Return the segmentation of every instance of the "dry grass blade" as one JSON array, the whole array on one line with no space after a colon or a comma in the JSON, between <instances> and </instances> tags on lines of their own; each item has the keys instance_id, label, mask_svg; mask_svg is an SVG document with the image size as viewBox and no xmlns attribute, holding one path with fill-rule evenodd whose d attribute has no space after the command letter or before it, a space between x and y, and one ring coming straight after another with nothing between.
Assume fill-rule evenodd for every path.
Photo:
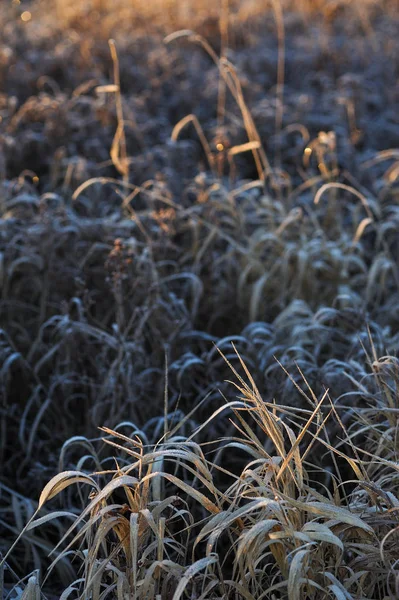
<instances>
[{"instance_id":1,"label":"dry grass blade","mask_svg":"<svg viewBox=\"0 0 399 600\"><path fill-rule=\"evenodd\" d=\"M98 485L93 478L82 472L72 471L65 471L58 474L46 485L41 494L39 500L39 510L44 504L57 495L66 488L76 483L85 483L91 486L97 491L99 491Z\"/></svg>"},{"instance_id":2,"label":"dry grass blade","mask_svg":"<svg viewBox=\"0 0 399 600\"><path fill-rule=\"evenodd\" d=\"M301 442L313 422L321 407L324 401L328 394L328 390L326 390L306 424L303 426L299 435L295 440L295 441L287 455L284 459L279 472L277 476L276 481L277 482L283 474L287 466L293 457L295 453L298 449Z\"/></svg>"},{"instance_id":3,"label":"dry grass blade","mask_svg":"<svg viewBox=\"0 0 399 600\"><path fill-rule=\"evenodd\" d=\"M326 191L330 189L341 189L350 193L356 197L360 200L367 214L367 218L372 222L375 220L368 201L362 194L355 189L351 187L344 184L338 183L326 183L318 190L315 196L314 201L316 205L319 203L321 198Z\"/></svg>"},{"instance_id":4,"label":"dry grass blade","mask_svg":"<svg viewBox=\"0 0 399 600\"><path fill-rule=\"evenodd\" d=\"M358 528L363 530L370 534L373 534L373 529L363 520L350 512L348 509L321 502L308 502L304 503L290 498L290 504L296 507L308 512L313 515L327 519L334 519L340 522L345 523L354 528Z\"/></svg>"},{"instance_id":5,"label":"dry grass blade","mask_svg":"<svg viewBox=\"0 0 399 600\"><path fill-rule=\"evenodd\" d=\"M198 119L195 114L190 114L185 117L175 125L170 138L174 141L177 141L181 132L188 123L193 123L194 127L202 145L206 155L210 168L213 169L214 167L214 158L210 147L203 130Z\"/></svg>"},{"instance_id":6,"label":"dry grass blade","mask_svg":"<svg viewBox=\"0 0 399 600\"><path fill-rule=\"evenodd\" d=\"M288 600L300 600L303 596L302 589L302 585L308 583L304 566L305 561L308 554L308 550L304 549L297 552L293 558L290 566L288 582Z\"/></svg>"},{"instance_id":7,"label":"dry grass blade","mask_svg":"<svg viewBox=\"0 0 399 600\"><path fill-rule=\"evenodd\" d=\"M173 596L173 600L179 600L182 596L190 580L198 573L208 568L212 565L217 563L218 559L217 555L213 555L215 556L210 556L200 559L188 568L181 579Z\"/></svg>"},{"instance_id":8,"label":"dry grass blade","mask_svg":"<svg viewBox=\"0 0 399 600\"><path fill-rule=\"evenodd\" d=\"M128 181L129 171L127 156L124 120L123 111L122 98L120 86L119 61L115 41L111 39L109 42L109 46L113 63L114 71L114 81L116 100L117 116L118 124L114 139L112 143L110 154L112 162L120 173L124 176L126 181Z\"/></svg>"}]
</instances>

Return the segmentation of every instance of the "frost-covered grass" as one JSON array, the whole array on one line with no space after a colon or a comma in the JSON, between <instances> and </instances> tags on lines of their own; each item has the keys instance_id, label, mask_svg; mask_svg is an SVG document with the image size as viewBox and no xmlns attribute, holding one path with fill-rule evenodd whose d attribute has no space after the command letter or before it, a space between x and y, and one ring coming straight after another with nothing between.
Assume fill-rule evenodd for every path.
<instances>
[{"instance_id":1,"label":"frost-covered grass","mask_svg":"<svg viewBox=\"0 0 399 600\"><path fill-rule=\"evenodd\" d=\"M0 597L16 598L257 599L394 598L398 595L398 543L399 221L398 22L394 2L241 2L109 1L43 2L3 2L0 7L0 215L0 553Z\"/></svg>"}]
</instances>

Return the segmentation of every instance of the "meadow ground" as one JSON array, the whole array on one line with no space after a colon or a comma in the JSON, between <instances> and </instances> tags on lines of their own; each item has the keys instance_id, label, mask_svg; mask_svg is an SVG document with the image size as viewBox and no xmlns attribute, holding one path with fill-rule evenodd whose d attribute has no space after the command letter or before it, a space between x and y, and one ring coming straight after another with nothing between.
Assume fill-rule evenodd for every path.
<instances>
[{"instance_id":1,"label":"meadow ground","mask_svg":"<svg viewBox=\"0 0 399 600\"><path fill-rule=\"evenodd\" d=\"M70 598L138 600L391 599L399 597L399 351L399 13L396 0L217 0L84 0L2 0L0 14L0 598Z\"/></svg>"}]
</instances>

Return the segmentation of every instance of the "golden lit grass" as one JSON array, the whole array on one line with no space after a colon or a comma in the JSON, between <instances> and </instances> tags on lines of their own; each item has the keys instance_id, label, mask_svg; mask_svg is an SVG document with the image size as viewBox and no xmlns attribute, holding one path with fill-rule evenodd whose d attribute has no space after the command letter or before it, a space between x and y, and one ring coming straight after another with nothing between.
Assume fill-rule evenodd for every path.
<instances>
[{"instance_id":1,"label":"golden lit grass","mask_svg":"<svg viewBox=\"0 0 399 600\"><path fill-rule=\"evenodd\" d=\"M72 0L55 0L50 13L47 0L38 0L33 6L31 11L23 11L22 3L12 2L14 13L29 14L29 18L20 17L32 25L38 18L43 23L56 23L61 29L72 25L84 28L90 26L89 20L102 15L98 35L114 35L111 30L116 27L125 32L135 23L150 29L158 27L164 31L170 31L181 28L201 26L205 35L214 39L222 34L222 43L227 47L226 27L219 20L221 15L230 28L239 27L249 23L255 23L269 11L275 12L295 10L307 20L321 15L327 25L331 24L343 10L348 10L361 23L366 35L372 37L372 27L370 19L375 11L383 10L387 14L396 15L396 0L296 0L222 0L221 4L206 0L185 1L175 0L152 0L148 3L144 0L87 0L83 3L78 4Z\"/></svg>"},{"instance_id":2,"label":"golden lit grass","mask_svg":"<svg viewBox=\"0 0 399 600\"><path fill-rule=\"evenodd\" d=\"M105 440L115 453L116 468L93 473L66 470L54 477L43 490L38 507L24 530L27 535L48 523L69 517L74 521L57 544L52 569L72 562L80 575L65 591L62 597L77 596L95 600L108 596L118 598L244 598L253 599L278 597L293 600L303 598L381 598L394 588L397 575L398 473L393 445L398 426L396 405L391 393L398 375L393 358L387 357L372 363L379 397L367 410L355 414L348 431L327 391L317 399L309 388L306 395L310 408L297 411L291 407L265 403L244 363L245 380L234 370L238 398L225 406L234 421L235 434L203 448L195 441L198 432L187 438L179 433L179 423L169 431L168 420L164 421L165 435L155 446L145 446L139 430L133 438L105 428ZM40 517L38 511L55 496L62 495L73 485L79 485L85 506L81 512L56 510ZM233 474L224 467L231 452L240 453L242 466L240 472ZM24 598L35 598L39 591L37 580L33 576L25 588ZM339 428L342 441L340 447L332 447L328 432L334 424ZM313 456L324 452L329 466L326 470L314 464ZM219 471L230 483L219 489L217 483ZM356 444L360 436L367 441L361 447ZM382 425L386 431L382 438L377 432ZM198 429L207 428L212 418Z\"/></svg>"}]
</instances>

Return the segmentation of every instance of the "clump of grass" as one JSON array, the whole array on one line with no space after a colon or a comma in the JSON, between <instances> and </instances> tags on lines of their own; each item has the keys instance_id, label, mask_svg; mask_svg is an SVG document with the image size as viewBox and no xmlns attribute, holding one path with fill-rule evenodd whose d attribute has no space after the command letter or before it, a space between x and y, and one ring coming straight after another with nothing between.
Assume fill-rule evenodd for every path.
<instances>
[{"instance_id":1,"label":"clump of grass","mask_svg":"<svg viewBox=\"0 0 399 600\"><path fill-rule=\"evenodd\" d=\"M25 528L29 532L54 519L70 516L74 521L56 545L57 556L50 569L68 558L79 574L64 593L93 598L124 595L140 598L178 598L182 597L239 598L279 597L284 598L333 598L385 597L395 589L396 566L397 472L392 445L397 425L397 408L392 406L391 385L398 382L393 357L386 357L374 365L375 398L369 397L369 410L355 412L347 429L342 420L342 408L334 405L327 391L318 399L309 388L307 398L310 408L298 411L291 407L264 402L245 364L238 356L247 381L234 369L238 399L228 402L226 406L234 420L235 434L203 448L194 440L206 423L188 438L179 431L185 420L174 426L164 419L164 437L156 445L144 444L146 437L139 431L126 435L106 428L104 441L117 452L117 468L106 466L89 476L86 471L64 471L54 477L43 490L37 510ZM81 512L64 513L57 510L39 518L38 511L54 497L64 493L73 484L83 485L80 496L88 501ZM391 425L381 439L374 418L377 412L381 421L389 419ZM232 450L240 456L241 472L228 471ZM342 444L333 446L331 438L333 422L341 432ZM369 438L366 445L357 446L359 435ZM321 451L326 454L320 465L315 457ZM343 476L340 463L349 474L348 481ZM389 378L380 374L383 368L389 372Z\"/></svg>"}]
</instances>

